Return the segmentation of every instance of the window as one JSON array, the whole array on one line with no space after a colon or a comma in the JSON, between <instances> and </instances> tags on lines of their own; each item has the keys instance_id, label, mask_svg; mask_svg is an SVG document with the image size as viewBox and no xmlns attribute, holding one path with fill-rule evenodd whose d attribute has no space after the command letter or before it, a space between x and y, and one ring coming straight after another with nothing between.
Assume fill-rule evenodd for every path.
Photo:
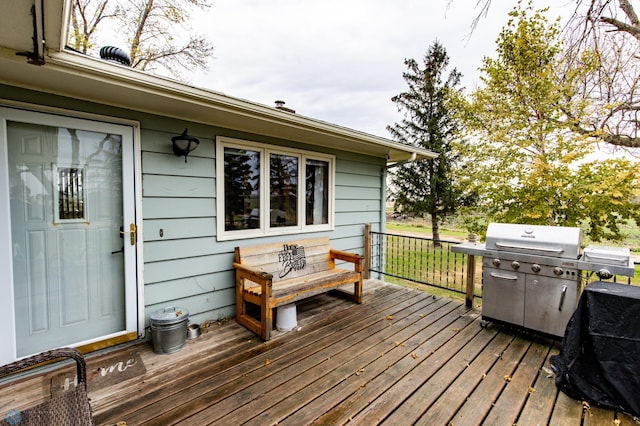
<instances>
[{"instance_id":1,"label":"window","mask_svg":"<svg viewBox=\"0 0 640 426\"><path fill-rule=\"evenodd\" d=\"M217 168L219 172L217 182L219 200L217 209L218 225L218 239L222 240L332 229L333 223L333 171L335 159L333 156L233 139L220 136L217 140Z\"/></svg>"},{"instance_id":2,"label":"window","mask_svg":"<svg viewBox=\"0 0 640 426\"><path fill-rule=\"evenodd\" d=\"M298 225L298 208L297 204L298 196L298 178L299 160L297 156L281 154L271 153L269 170L270 180L270 208L269 227L292 226Z\"/></svg>"},{"instance_id":3,"label":"window","mask_svg":"<svg viewBox=\"0 0 640 426\"><path fill-rule=\"evenodd\" d=\"M56 167L54 164L54 170L57 170L57 186L54 192L55 201L53 206L56 207L54 221L56 223L82 221L87 221L85 210L86 203L85 188L85 180L86 172L84 167Z\"/></svg>"},{"instance_id":4,"label":"window","mask_svg":"<svg viewBox=\"0 0 640 426\"><path fill-rule=\"evenodd\" d=\"M315 225L328 223L329 207L328 191L329 183L329 162L325 161L308 159L306 162L306 193L305 197L306 205L306 225Z\"/></svg>"}]
</instances>

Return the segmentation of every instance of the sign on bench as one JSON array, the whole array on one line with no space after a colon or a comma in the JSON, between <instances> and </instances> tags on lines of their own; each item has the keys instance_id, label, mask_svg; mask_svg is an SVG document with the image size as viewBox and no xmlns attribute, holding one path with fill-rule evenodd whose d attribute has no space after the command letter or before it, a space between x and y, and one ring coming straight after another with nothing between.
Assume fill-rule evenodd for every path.
<instances>
[{"instance_id":1,"label":"sign on bench","mask_svg":"<svg viewBox=\"0 0 640 426\"><path fill-rule=\"evenodd\" d=\"M332 290L336 290L337 294L357 303L362 303L362 255L331 249L328 236L290 242L266 244L258 246L236 247L234 267L236 271L236 321L260 336L265 341L270 339L273 322L273 309L279 305L289 303ZM336 260L353 263L353 270L336 268ZM251 315L246 304L252 304L259 307L260 314L259 319ZM353 282L354 288L353 293L343 291L336 288Z\"/></svg>"}]
</instances>

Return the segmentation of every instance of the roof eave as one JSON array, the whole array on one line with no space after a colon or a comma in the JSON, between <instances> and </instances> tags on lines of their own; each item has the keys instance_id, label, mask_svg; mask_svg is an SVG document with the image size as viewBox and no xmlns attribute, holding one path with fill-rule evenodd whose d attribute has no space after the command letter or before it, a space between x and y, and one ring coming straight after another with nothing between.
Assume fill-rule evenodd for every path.
<instances>
[{"instance_id":1,"label":"roof eave","mask_svg":"<svg viewBox=\"0 0 640 426\"><path fill-rule=\"evenodd\" d=\"M0 56L0 80L5 83L89 101L236 130L381 157L386 157L388 163L404 162L414 156L418 159L435 158L436 154L426 150L399 144L388 139L252 102L228 96L222 93L192 86L172 80L76 53L64 51L50 54L44 66L33 66L5 49Z\"/></svg>"}]
</instances>

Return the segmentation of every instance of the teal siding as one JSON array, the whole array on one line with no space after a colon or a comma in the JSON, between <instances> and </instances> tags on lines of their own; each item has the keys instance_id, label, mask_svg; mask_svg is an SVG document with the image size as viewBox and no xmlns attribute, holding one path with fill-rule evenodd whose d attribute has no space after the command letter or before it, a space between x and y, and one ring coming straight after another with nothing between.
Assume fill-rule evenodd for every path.
<instances>
[{"instance_id":1,"label":"teal siding","mask_svg":"<svg viewBox=\"0 0 640 426\"><path fill-rule=\"evenodd\" d=\"M182 217L211 217L215 215L215 198L197 198L143 197L143 219L156 219Z\"/></svg>"},{"instance_id":2,"label":"teal siding","mask_svg":"<svg viewBox=\"0 0 640 426\"><path fill-rule=\"evenodd\" d=\"M290 240L302 237L330 235L333 247L363 254L364 224L371 223L374 230L379 230L384 216L382 194L385 159L306 145L303 141L282 140L163 117L25 90L10 88L0 85L4 98L137 121L140 122L142 190L142 212L143 226L141 238L144 262L144 294L146 315L169 305L188 309L192 321L199 322L232 316L235 310L234 273L231 265L234 247ZM335 194L335 229L331 232L319 232L300 235L271 236L254 240L216 242L216 196L215 136L224 136L336 155ZM174 156L170 138L181 133L187 127L189 134L200 139L200 144L185 163L184 158Z\"/></svg>"}]
</instances>

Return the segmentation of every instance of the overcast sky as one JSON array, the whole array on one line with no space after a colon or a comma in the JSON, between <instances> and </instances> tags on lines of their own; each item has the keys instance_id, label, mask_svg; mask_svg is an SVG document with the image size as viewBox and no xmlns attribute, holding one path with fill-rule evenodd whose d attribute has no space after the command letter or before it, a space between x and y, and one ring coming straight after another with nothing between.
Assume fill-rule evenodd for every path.
<instances>
[{"instance_id":1,"label":"overcast sky","mask_svg":"<svg viewBox=\"0 0 640 426\"><path fill-rule=\"evenodd\" d=\"M463 75L463 85L468 93L477 86L482 57L495 55L495 41L515 1L494 1L487 17L480 21L475 31L470 35L472 21L479 13L475 0L324 0L213 0L211 11L192 16L194 30L205 34L216 48L208 71L195 74L191 79L192 84L272 107L275 100L282 100L299 114L383 137L390 137L385 127L403 118L389 99L407 88L402 76L405 58L413 58L421 63L428 48L436 39L442 43L450 57L450 67L456 67ZM568 16L573 10L573 1L536 0L538 6L554 4L548 15L550 21L562 14Z\"/></svg>"}]
</instances>

